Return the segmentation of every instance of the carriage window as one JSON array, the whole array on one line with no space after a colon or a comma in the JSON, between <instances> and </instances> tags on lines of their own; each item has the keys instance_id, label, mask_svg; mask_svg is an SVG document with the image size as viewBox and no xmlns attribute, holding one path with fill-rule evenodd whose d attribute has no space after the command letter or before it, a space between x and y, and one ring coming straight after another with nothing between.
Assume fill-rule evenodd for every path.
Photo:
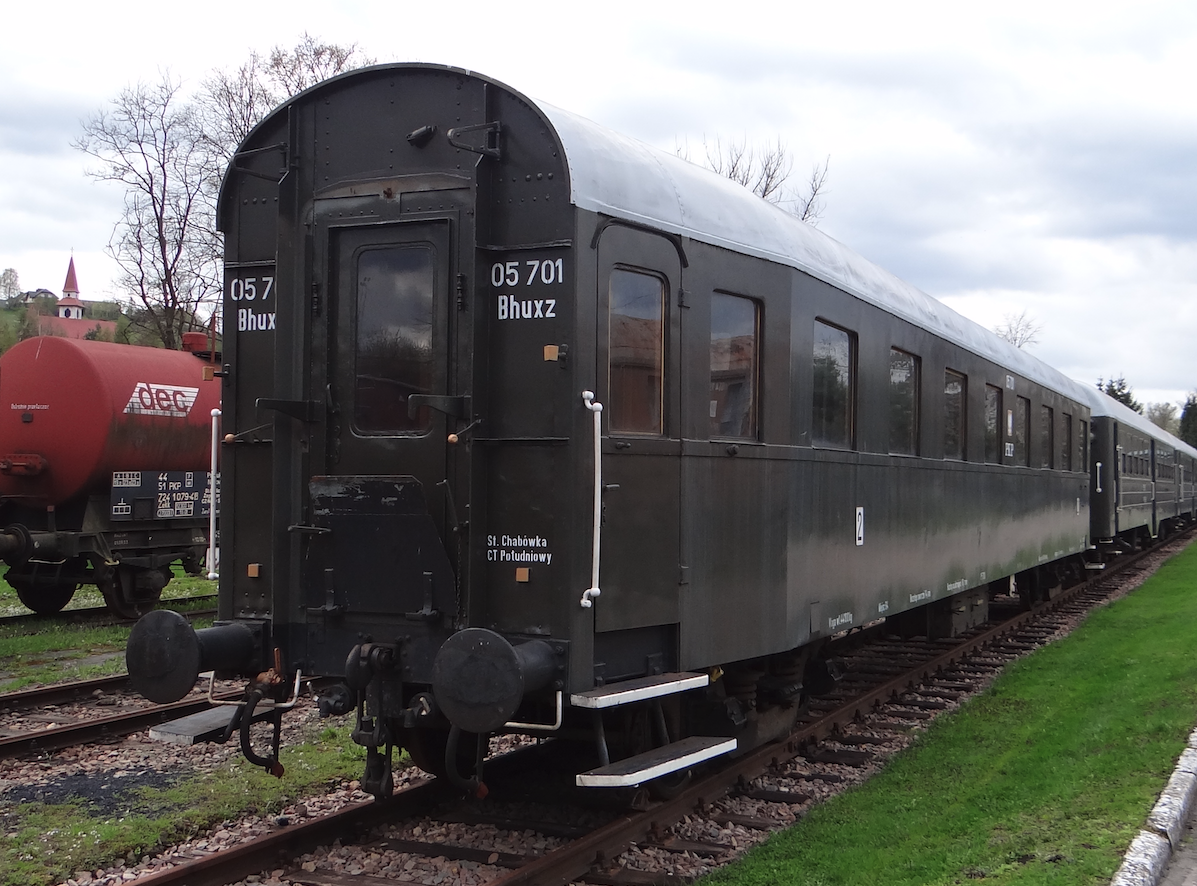
<instances>
[{"instance_id":1,"label":"carriage window","mask_svg":"<svg viewBox=\"0 0 1197 886\"><path fill-rule=\"evenodd\" d=\"M1062 413L1062 419L1061 434L1059 444L1059 468L1064 471L1072 471L1072 416L1067 413Z\"/></svg>"},{"instance_id":2,"label":"carriage window","mask_svg":"<svg viewBox=\"0 0 1197 886\"><path fill-rule=\"evenodd\" d=\"M715 292L711 304L710 370L710 432L712 436L757 438L757 414L759 305L750 299Z\"/></svg>"},{"instance_id":3,"label":"carriage window","mask_svg":"<svg viewBox=\"0 0 1197 886\"><path fill-rule=\"evenodd\" d=\"M1029 466L1030 412L1030 401L1026 398L1016 396L1013 423L1014 449L1015 464Z\"/></svg>"},{"instance_id":4,"label":"carriage window","mask_svg":"<svg viewBox=\"0 0 1197 886\"><path fill-rule=\"evenodd\" d=\"M611 431L658 434L663 432L664 309L665 287L661 278L649 274L618 269L611 272L609 299L609 421Z\"/></svg>"},{"instance_id":5,"label":"carriage window","mask_svg":"<svg viewBox=\"0 0 1197 886\"><path fill-rule=\"evenodd\" d=\"M990 463L1001 463L1001 430L1002 396L1001 389L991 385L986 385L985 394L985 462Z\"/></svg>"},{"instance_id":6,"label":"carriage window","mask_svg":"<svg viewBox=\"0 0 1197 886\"><path fill-rule=\"evenodd\" d=\"M966 376L946 368L944 386L945 421L944 458L963 461L965 459L967 384Z\"/></svg>"},{"instance_id":7,"label":"carriage window","mask_svg":"<svg viewBox=\"0 0 1197 886\"><path fill-rule=\"evenodd\" d=\"M380 433L423 433L432 426L428 407L420 407L412 418L407 411L410 394L431 392L433 384L433 348L435 257L432 246L423 243L364 250L358 254L355 283L357 313L355 351L354 426L360 431Z\"/></svg>"},{"instance_id":8,"label":"carriage window","mask_svg":"<svg viewBox=\"0 0 1197 886\"><path fill-rule=\"evenodd\" d=\"M848 332L817 320L814 324L813 383L813 419L812 438L816 445L850 448L852 444L852 428L854 384L854 336Z\"/></svg>"},{"instance_id":9,"label":"carriage window","mask_svg":"<svg viewBox=\"0 0 1197 886\"><path fill-rule=\"evenodd\" d=\"M1039 467L1052 469L1054 453L1054 416L1052 408L1047 406L1041 406L1040 413L1040 422Z\"/></svg>"},{"instance_id":10,"label":"carriage window","mask_svg":"<svg viewBox=\"0 0 1197 886\"><path fill-rule=\"evenodd\" d=\"M889 452L894 454L915 455L918 450L918 404L920 381L920 361L917 356L892 347L890 353Z\"/></svg>"}]
</instances>

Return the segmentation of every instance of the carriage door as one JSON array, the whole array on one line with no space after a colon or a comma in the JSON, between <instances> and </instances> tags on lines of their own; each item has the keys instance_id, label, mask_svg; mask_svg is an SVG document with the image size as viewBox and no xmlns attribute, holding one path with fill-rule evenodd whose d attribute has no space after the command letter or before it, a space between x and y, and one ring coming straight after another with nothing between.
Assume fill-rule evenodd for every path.
<instances>
[{"instance_id":1,"label":"carriage door","mask_svg":"<svg viewBox=\"0 0 1197 886\"><path fill-rule=\"evenodd\" d=\"M444 543L452 467L445 440L466 408L466 398L456 397L449 369L454 348L450 330L453 274L457 271L448 219L328 228L327 276L328 294L327 360L311 369L328 401L323 464L314 459L310 489L315 524L330 531L312 539L316 556L310 561L327 575L309 575L309 603L340 606L342 589L353 588L354 606L348 617L452 609L455 583Z\"/></svg>"},{"instance_id":2,"label":"carriage door","mask_svg":"<svg viewBox=\"0 0 1197 886\"><path fill-rule=\"evenodd\" d=\"M644 661L615 662L625 639L641 649L658 639L666 667L676 655L681 569L680 499L679 328L678 296L681 279L679 251L669 239L613 224L600 234L597 275L600 397L604 405L603 482L605 487L600 586L603 592L595 611L596 657L608 660L607 678L618 676L617 671L644 666Z\"/></svg>"}]
</instances>

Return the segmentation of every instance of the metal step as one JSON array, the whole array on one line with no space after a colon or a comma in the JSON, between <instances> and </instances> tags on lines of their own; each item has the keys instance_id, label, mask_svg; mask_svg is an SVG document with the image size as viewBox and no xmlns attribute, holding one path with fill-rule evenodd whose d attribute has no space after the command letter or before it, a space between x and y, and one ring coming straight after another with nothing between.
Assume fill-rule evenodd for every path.
<instances>
[{"instance_id":1,"label":"metal step","mask_svg":"<svg viewBox=\"0 0 1197 886\"><path fill-rule=\"evenodd\" d=\"M218 705L203 711L149 728L149 738L153 740L189 746L205 742L222 743L224 734L238 708L233 705ZM266 707L254 714L252 721L256 723L266 721L272 710Z\"/></svg>"},{"instance_id":2,"label":"metal step","mask_svg":"<svg viewBox=\"0 0 1197 886\"><path fill-rule=\"evenodd\" d=\"M576 785L583 787L632 787L673 772L685 769L704 761L734 751L737 746L736 738L695 736L576 775Z\"/></svg>"},{"instance_id":3,"label":"metal step","mask_svg":"<svg viewBox=\"0 0 1197 886\"><path fill-rule=\"evenodd\" d=\"M590 709L604 709L679 693L708 685L710 681L706 673L673 672L623 681L569 696L574 706Z\"/></svg>"}]
</instances>

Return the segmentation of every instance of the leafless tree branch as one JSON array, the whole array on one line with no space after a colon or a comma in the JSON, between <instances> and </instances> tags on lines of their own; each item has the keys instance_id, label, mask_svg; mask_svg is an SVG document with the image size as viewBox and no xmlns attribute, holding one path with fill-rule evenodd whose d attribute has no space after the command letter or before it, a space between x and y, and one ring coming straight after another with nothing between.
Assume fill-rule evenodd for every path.
<instances>
[{"instance_id":1,"label":"leafless tree branch","mask_svg":"<svg viewBox=\"0 0 1197 886\"><path fill-rule=\"evenodd\" d=\"M1003 323L997 325L993 330L998 336L1018 348L1038 342L1038 335L1043 325L1037 322L1029 314L1025 309L1017 315L1011 314L1006 314Z\"/></svg>"}]
</instances>

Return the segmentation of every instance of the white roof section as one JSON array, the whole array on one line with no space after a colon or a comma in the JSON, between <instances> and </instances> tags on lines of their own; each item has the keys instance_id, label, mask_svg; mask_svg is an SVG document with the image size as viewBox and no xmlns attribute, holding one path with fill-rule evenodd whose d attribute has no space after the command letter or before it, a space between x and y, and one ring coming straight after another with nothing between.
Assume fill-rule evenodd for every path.
<instances>
[{"instance_id":1,"label":"white roof section","mask_svg":"<svg viewBox=\"0 0 1197 886\"><path fill-rule=\"evenodd\" d=\"M724 177L682 159L603 128L586 119L544 103L536 103L555 128L565 150L571 182L571 200L577 207L649 226L793 267L858 297L1034 381L1081 402L1090 402L1083 386L867 260L821 232Z\"/></svg>"}]
</instances>

